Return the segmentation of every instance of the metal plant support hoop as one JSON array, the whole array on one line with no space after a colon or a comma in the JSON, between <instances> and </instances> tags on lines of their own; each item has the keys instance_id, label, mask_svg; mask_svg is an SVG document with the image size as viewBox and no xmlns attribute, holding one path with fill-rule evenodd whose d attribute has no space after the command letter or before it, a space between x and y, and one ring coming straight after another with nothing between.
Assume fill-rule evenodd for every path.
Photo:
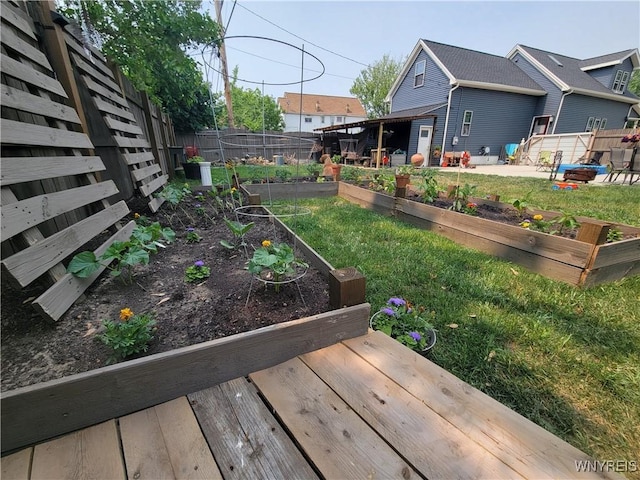
<instances>
[{"instance_id":1,"label":"metal plant support hoop","mask_svg":"<svg viewBox=\"0 0 640 480\"><path fill-rule=\"evenodd\" d=\"M245 307L247 307L252 289L254 279L259 281L267 285L269 284L274 285L284 285L290 283L295 283L299 294L303 304L306 308L306 303L302 294L301 290L299 286L298 281L306 275L308 271L308 266L300 273L294 277L279 281L268 280L262 278L258 275L252 273L252 278L249 290L245 304Z\"/></svg>"}]
</instances>

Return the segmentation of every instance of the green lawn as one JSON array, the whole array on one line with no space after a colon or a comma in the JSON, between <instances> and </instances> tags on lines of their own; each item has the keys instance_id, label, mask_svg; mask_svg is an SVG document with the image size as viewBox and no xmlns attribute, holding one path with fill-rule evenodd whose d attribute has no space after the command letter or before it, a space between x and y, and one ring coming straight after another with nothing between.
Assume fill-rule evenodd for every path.
<instances>
[{"instance_id":1,"label":"green lawn","mask_svg":"<svg viewBox=\"0 0 640 480\"><path fill-rule=\"evenodd\" d=\"M335 267L356 266L367 278L366 298L375 312L392 296L401 296L432 311L438 334L438 343L430 355L432 360L457 376L577 447L601 460L640 460L640 276L601 286L581 289L531 273L518 266L455 244L451 240L360 208L338 198L297 200L311 209L312 215L286 220L300 236ZM640 226L640 188L634 187L581 185L577 191L552 191L548 180L463 174L460 182L477 185L477 196L499 194L502 200L527 197L531 206ZM438 176L439 185L455 181L456 175L445 173Z\"/></svg>"}]
</instances>

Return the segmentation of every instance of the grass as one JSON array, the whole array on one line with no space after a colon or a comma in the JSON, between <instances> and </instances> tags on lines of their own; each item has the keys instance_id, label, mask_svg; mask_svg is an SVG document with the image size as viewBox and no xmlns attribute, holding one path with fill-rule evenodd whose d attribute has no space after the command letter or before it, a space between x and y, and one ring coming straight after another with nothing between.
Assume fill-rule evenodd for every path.
<instances>
[{"instance_id":1,"label":"grass","mask_svg":"<svg viewBox=\"0 0 640 480\"><path fill-rule=\"evenodd\" d=\"M336 268L355 266L367 277L366 299L375 311L381 308L390 296L401 296L434 312L439 341L429 357L442 367L580 449L601 460L640 459L640 334L638 329L640 298L640 276L601 286L581 289L531 273L520 267L456 244L445 238L363 209L338 198L297 200L312 211L312 215L287 220L297 233ZM640 188L582 186L576 191L552 191L547 180L512 178L467 174L460 181L476 184L478 196L496 192L505 200L528 194L530 205L640 226ZM455 181L455 175L441 174L439 184ZM640 478L637 472L626 474Z\"/></svg>"}]
</instances>

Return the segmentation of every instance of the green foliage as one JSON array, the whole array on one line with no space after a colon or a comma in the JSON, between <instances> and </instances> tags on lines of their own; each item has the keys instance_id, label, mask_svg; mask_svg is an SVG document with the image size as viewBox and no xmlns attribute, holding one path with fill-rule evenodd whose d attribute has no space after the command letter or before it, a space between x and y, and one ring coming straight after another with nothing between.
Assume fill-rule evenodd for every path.
<instances>
[{"instance_id":1,"label":"green foliage","mask_svg":"<svg viewBox=\"0 0 640 480\"><path fill-rule=\"evenodd\" d=\"M188 183L181 184L175 183L168 183L159 194L159 196L165 199L174 209L184 198L192 193Z\"/></svg>"},{"instance_id":2,"label":"green foliage","mask_svg":"<svg viewBox=\"0 0 640 480\"><path fill-rule=\"evenodd\" d=\"M427 345L429 332L433 327L427 317L424 307L410 306L403 298L393 297L388 300L387 305L373 315L371 321L371 327L376 330L379 330L395 339L413 350L420 352L424 350ZM435 312L431 312L432 318Z\"/></svg>"},{"instance_id":3,"label":"green foliage","mask_svg":"<svg viewBox=\"0 0 640 480\"><path fill-rule=\"evenodd\" d=\"M283 131L284 127L283 113L282 110L274 98L268 95L263 95L258 88L251 89L241 87L237 85L238 73L238 68L236 65L231 76L231 98L232 102L235 127L243 127L253 132L261 132L262 130ZM224 99L220 98L216 104L216 115L219 126L229 126L228 115L225 105Z\"/></svg>"},{"instance_id":4,"label":"green foliage","mask_svg":"<svg viewBox=\"0 0 640 480\"><path fill-rule=\"evenodd\" d=\"M287 182L291 177L292 173L289 169L280 167L282 168L277 168L275 174L276 177L283 182Z\"/></svg>"},{"instance_id":5,"label":"green foliage","mask_svg":"<svg viewBox=\"0 0 640 480\"><path fill-rule=\"evenodd\" d=\"M607 233L607 242L610 243L622 240L624 236L622 231L621 231L615 227L612 227Z\"/></svg>"},{"instance_id":6,"label":"green foliage","mask_svg":"<svg viewBox=\"0 0 640 480\"><path fill-rule=\"evenodd\" d=\"M230 243L225 240L221 240L220 244L226 248L233 250L245 245L242 237L255 225L254 221L247 224L243 224L237 221L233 221L226 218L224 218L225 223L234 235L234 243Z\"/></svg>"},{"instance_id":7,"label":"green foliage","mask_svg":"<svg viewBox=\"0 0 640 480\"><path fill-rule=\"evenodd\" d=\"M255 275L260 275L266 271L266 274L262 275L261 278L275 283L275 289L277 293L280 286L278 282L282 282L286 277L294 274L296 266L308 267L306 263L295 258L292 247L285 243L272 243L268 240L264 240L260 248L256 249L253 256L248 263L248 271Z\"/></svg>"},{"instance_id":8,"label":"green foliage","mask_svg":"<svg viewBox=\"0 0 640 480\"><path fill-rule=\"evenodd\" d=\"M205 161L205 159L201 156L197 156L197 155L187 159L187 163L200 163Z\"/></svg>"},{"instance_id":9,"label":"green foliage","mask_svg":"<svg viewBox=\"0 0 640 480\"><path fill-rule=\"evenodd\" d=\"M388 113L388 106L385 100L386 95L388 94L402 67L402 61L395 60L386 53L381 59L362 70L350 89L350 93L358 98L367 112L368 118L377 118L383 116Z\"/></svg>"},{"instance_id":10,"label":"green foliage","mask_svg":"<svg viewBox=\"0 0 640 480\"><path fill-rule=\"evenodd\" d=\"M153 101L163 107L170 114L175 129L181 132L194 131L213 124L209 92L196 62L187 55L187 51L214 45L218 42L220 27L205 13L200 11L202 2L189 0L164 1L156 0L68 0L61 2L61 13L81 23L83 18L87 19L99 37L102 52L117 63L136 89L147 92Z\"/></svg>"},{"instance_id":11,"label":"green foliage","mask_svg":"<svg viewBox=\"0 0 640 480\"><path fill-rule=\"evenodd\" d=\"M211 272L210 267L204 265L204 261L198 260L194 264L190 266L185 269L185 281L190 283L194 283L199 281L204 280L209 277Z\"/></svg>"},{"instance_id":12,"label":"green foliage","mask_svg":"<svg viewBox=\"0 0 640 480\"><path fill-rule=\"evenodd\" d=\"M120 315L121 319L116 321L108 320L103 321L105 332L99 336L100 340L106 345L112 349L112 355L109 360L109 363L115 361L124 359L134 354L146 351L149 343L153 338L154 327L156 322L150 314L145 314L135 315L128 309L123 309Z\"/></svg>"},{"instance_id":13,"label":"green foliage","mask_svg":"<svg viewBox=\"0 0 640 480\"><path fill-rule=\"evenodd\" d=\"M640 97L640 70L635 70L631 76L631 78L628 85L628 90L636 95Z\"/></svg>"},{"instance_id":14,"label":"green foliage","mask_svg":"<svg viewBox=\"0 0 640 480\"><path fill-rule=\"evenodd\" d=\"M469 204L468 200L469 196L473 195L477 186L466 184L461 189L460 185L455 185L455 187L449 194L449 198L453 198L453 203L450 209L459 212L463 212L468 205Z\"/></svg>"},{"instance_id":15,"label":"green foliage","mask_svg":"<svg viewBox=\"0 0 640 480\"><path fill-rule=\"evenodd\" d=\"M305 167L306 171L309 176L318 176L322 171L322 167L319 163L315 162L310 162L312 163L308 163Z\"/></svg>"},{"instance_id":16,"label":"green foliage","mask_svg":"<svg viewBox=\"0 0 640 480\"><path fill-rule=\"evenodd\" d=\"M369 184L369 188L375 191L385 192L392 195L395 191L396 186L395 181L395 176L388 174L374 174Z\"/></svg>"},{"instance_id":17,"label":"green foliage","mask_svg":"<svg viewBox=\"0 0 640 480\"><path fill-rule=\"evenodd\" d=\"M570 230L579 228L580 224L574 215L570 213L563 211L561 214L551 219L550 222L553 225L559 228L550 232L552 234L561 234L565 229Z\"/></svg>"},{"instance_id":18,"label":"green foliage","mask_svg":"<svg viewBox=\"0 0 640 480\"><path fill-rule=\"evenodd\" d=\"M141 264L149 264L149 253L157 253L158 247L165 248L164 244L160 242L161 239L169 243L175 241L175 232L169 228L162 228L158 221L148 225L137 225L133 231L129 240L124 242L120 241L113 242L101 256L97 257L94 252L88 251L81 252L73 257L67 268L68 272L80 278L87 278L102 266L109 269L111 275L120 277L125 284L132 282L132 271L135 266ZM114 265L109 264L115 261Z\"/></svg>"},{"instance_id":19,"label":"green foliage","mask_svg":"<svg viewBox=\"0 0 640 480\"><path fill-rule=\"evenodd\" d=\"M422 193L421 194L422 198L425 203L432 203L436 199L437 199L441 190L438 186L436 175L436 171L432 169L422 169L419 174L421 179L420 183L418 186Z\"/></svg>"},{"instance_id":20,"label":"green foliage","mask_svg":"<svg viewBox=\"0 0 640 480\"><path fill-rule=\"evenodd\" d=\"M196 232L194 228L190 227L188 229L187 227L186 239L187 243L199 243L202 239L202 237Z\"/></svg>"}]
</instances>

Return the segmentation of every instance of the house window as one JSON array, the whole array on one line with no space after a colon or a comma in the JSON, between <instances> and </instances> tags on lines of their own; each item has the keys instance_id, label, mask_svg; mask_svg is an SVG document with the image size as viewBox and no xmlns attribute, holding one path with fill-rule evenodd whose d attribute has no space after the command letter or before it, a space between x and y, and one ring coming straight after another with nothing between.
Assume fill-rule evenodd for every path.
<instances>
[{"instance_id":1,"label":"house window","mask_svg":"<svg viewBox=\"0 0 640 480\"><path fill-rule=\"evenodd\" d=\"M585 132L589 132L593 130L593 127L595 119L594 117L589 117L585 128Z\"/></svg>"},{"instance_id":2,"label":"house window","mask_svg":"<svg viewBox=\"0 0 640 480\"><path fill-rule=\"evenodd\" d=\"M603 130L604 130L606 126L607 120L608 119L604 118L601 121L600 125L600 129Z\"/></svg>"},{"instance_id":3,"label":"house window","mask_svg":"<svg viewBox=\"0 0 640 480\"><path fill-rule=\"evenodd\" d=\"M305 117L305 123L312 123L312 118L310 117Z\"/></svg>"},{"instance_id":4,"label":"house window","mask_svg":"<svg viewBox=\"0 0 640 480\"><path fill-rule=\"evenodd\" d=\"M465 110L463 118L462 128L461 132L461 136L469 136L470 134L470 129L472 121L473 113L472 111L466 110Z\"/></svg>"},{"instance_id":5,"label":"house window","mask_svg":"<svg viewBox=\"0 0 640 480\"><path fill-rule=\"evenodd\" d=\"M624 93L627 83L629 79L629 71L617 70L612 90L616 93Z\"/></svg>"},{"instance_id":6,"label":"house window","mask_svg":"<svg viewBox=\"0 0 640 480\"><path fill-rule=\"evenodd\" d=\"M426 63L425 59L420 61L415 64L414 81L414 87L420 87L424 85L424 80Z\"/></svg>"},{"instance_id":7,"label":"house window","mask_svg":"<svg viewBox=\"0 0 640 480\"><path fill-rule=\"evenodd\" d=\"M321 116L321 123L324 124L325 122L325 116Z\"/></svg>"},{"instance_id":8,"label":"house window","mask_svg":"<svg viewBox=\"0 0 640 480\"><path fill-rule=\"evenodd\" d=\"M339 123L343 123L343 117L341 116L337 116L336 118L336 122Z\"/></svg>"},{"instance_id":9,"label":"house window","mask_svg":"<svg viewBox=\"0 0 640 480\"><path fill-rule=\"evenodd\" d=\"M602 119L596 118L594 122L593 129L594 130L598 130L600 128L601 120Z\"/></svg>"}]
</instances>

